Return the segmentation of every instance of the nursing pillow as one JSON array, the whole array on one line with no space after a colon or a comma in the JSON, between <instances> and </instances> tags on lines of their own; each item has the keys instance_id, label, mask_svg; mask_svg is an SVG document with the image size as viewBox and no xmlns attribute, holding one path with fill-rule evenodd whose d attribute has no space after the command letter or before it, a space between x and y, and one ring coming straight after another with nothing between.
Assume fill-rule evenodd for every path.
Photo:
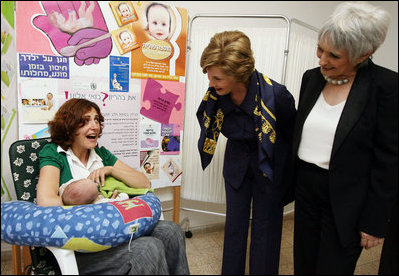
<instances>
[{"instance_id":1,"label":"nursing pillow","mask_svg":"<svg viewBox=\"0 0 399 276\"><path fill-rule=\"evenodd\" d=\"M93 252L102 251L147 234L154 228L161 215L161 206L160 201L152 192L139 196L126 200L83 205L42 207L27 201L13 201L1 203L1 240L7 243L25 246L51 246L83 252Z\"/></svg>"}]
</instances>

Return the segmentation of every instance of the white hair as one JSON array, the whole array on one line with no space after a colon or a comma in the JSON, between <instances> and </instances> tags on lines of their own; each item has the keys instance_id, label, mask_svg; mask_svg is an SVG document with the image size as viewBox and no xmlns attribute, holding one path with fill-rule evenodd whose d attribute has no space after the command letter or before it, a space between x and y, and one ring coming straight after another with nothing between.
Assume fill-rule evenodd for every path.
<instances>
[{"instance_id":1,"label":"white hair","mask_svg":"<svg viewBox=\"0 0 399 276\"><path fill-rule=\"evenodd\" d=\"M348 52L349 58L352 63L355 64L357 59L370 52L374 53L380 45L384 42L390 22L390 17L389 13L382 9L365 2L346 2L337 6L333 13L321 28L318 37L319 41L323 41L331 43L333 48L340 49L345 48Z\"/></svg>"}]
</instances>

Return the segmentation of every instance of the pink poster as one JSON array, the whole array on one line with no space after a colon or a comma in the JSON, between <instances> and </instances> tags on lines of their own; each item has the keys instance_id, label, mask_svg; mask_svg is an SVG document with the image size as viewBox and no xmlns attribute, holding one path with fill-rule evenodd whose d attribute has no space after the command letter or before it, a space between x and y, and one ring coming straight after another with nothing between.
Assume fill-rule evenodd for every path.
<instances>
[{"instance_id":1,"label":"pink poster","mask_svg":"<svg viewBox=\"0 0 399 276\"><path fill-rule=\"evenodd\" d=\"M52 55L57 54L52 51L49 41L43 38L43 33L32 24L32 15L38 15L43 13L43 10L40 5L40 2L36 1L16 1L16 20L17 24L16 28L17 34L17 42L16 44L17 52L26 53L34 53L39 54Z\"/></svg>"},{"instance_id":2,"label":"pink poster","mask_svg":"<svg viewBox=\"0 0 399 276\"><path fill-rule=\"evenodd\" d=\"M182 130L184 114L184 107L185 85L184 83L167 81L154 80L150 78L148 79L143 79L141 83L141 107L140 113L144 116L158 122L165 124L175 124L180 125Z\"/></svg>"},{"instance_id":3,"label":"pink poster","mask_svg":"<svg viewBox=\"0 0 399 276\"><path fill-rule=\"evenodd\" d=\"M85 65L97 64L102 59L108 57L112 49L112 40L100 7L97 1L42 1L38 2L34 1L17 1L16 16L17 14L17 52L26 53L57 55L61 55L65 57L73 57L76 64L80 66Z\"/></svg>"}]
</instances>

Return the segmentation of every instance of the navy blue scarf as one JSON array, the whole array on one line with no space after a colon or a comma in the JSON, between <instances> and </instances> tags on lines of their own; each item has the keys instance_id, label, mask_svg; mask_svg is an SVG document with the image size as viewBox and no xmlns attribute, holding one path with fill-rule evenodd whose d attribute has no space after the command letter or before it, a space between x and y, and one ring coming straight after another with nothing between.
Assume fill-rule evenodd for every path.
<instances>
[{"instance_id":1,"label":"navy blue scarf","mask_svg":"<svg viewBox=\"0 0 399 276\"><path fill-rule=\"evenodd\" d=\"M274 146L276 139L276 133L275 100L272 81L266 76L255 70L257 85L257 89L255 99L255 107L253 111L253 116L255 124L255 132L258 138L259 169L263 172L263 175L273 182L273 167L272 165ZM221 131L224 117L223 111L218 104L219 97L213 87L210 87L206 93L201 103L197 112L197 117L201 128L200 137L198 143L198 148L200 153L202 169L205 169L211 161L215 151L218 138Z\"/></svg>"}]
</instances>

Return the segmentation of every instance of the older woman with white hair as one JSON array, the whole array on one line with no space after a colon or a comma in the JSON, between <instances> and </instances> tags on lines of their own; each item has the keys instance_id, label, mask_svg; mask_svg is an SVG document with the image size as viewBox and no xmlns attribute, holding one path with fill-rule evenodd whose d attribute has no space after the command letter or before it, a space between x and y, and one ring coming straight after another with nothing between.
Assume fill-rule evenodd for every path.
<instances>
[{"instance_id":1,"label":"older woman with white hair","mask_svg":"<svg viewBox=\"0 0 399 276\"><path fill-rule=\"evenodd\" d=\"M390 21L388 12L364 2L351 3L347 2L339 5L319 32L317 51L320 67L306 71L303 76L293 139L293 161L295 165L295 219L294 242L294 274L353 274L359 257L363 248L367 249L381 244L386 233L390 207L397 194L398 175L397 171L398 159L398 73L374 64L371 60L371 56L384 41Z\"/></svg>"}]
</instances>

